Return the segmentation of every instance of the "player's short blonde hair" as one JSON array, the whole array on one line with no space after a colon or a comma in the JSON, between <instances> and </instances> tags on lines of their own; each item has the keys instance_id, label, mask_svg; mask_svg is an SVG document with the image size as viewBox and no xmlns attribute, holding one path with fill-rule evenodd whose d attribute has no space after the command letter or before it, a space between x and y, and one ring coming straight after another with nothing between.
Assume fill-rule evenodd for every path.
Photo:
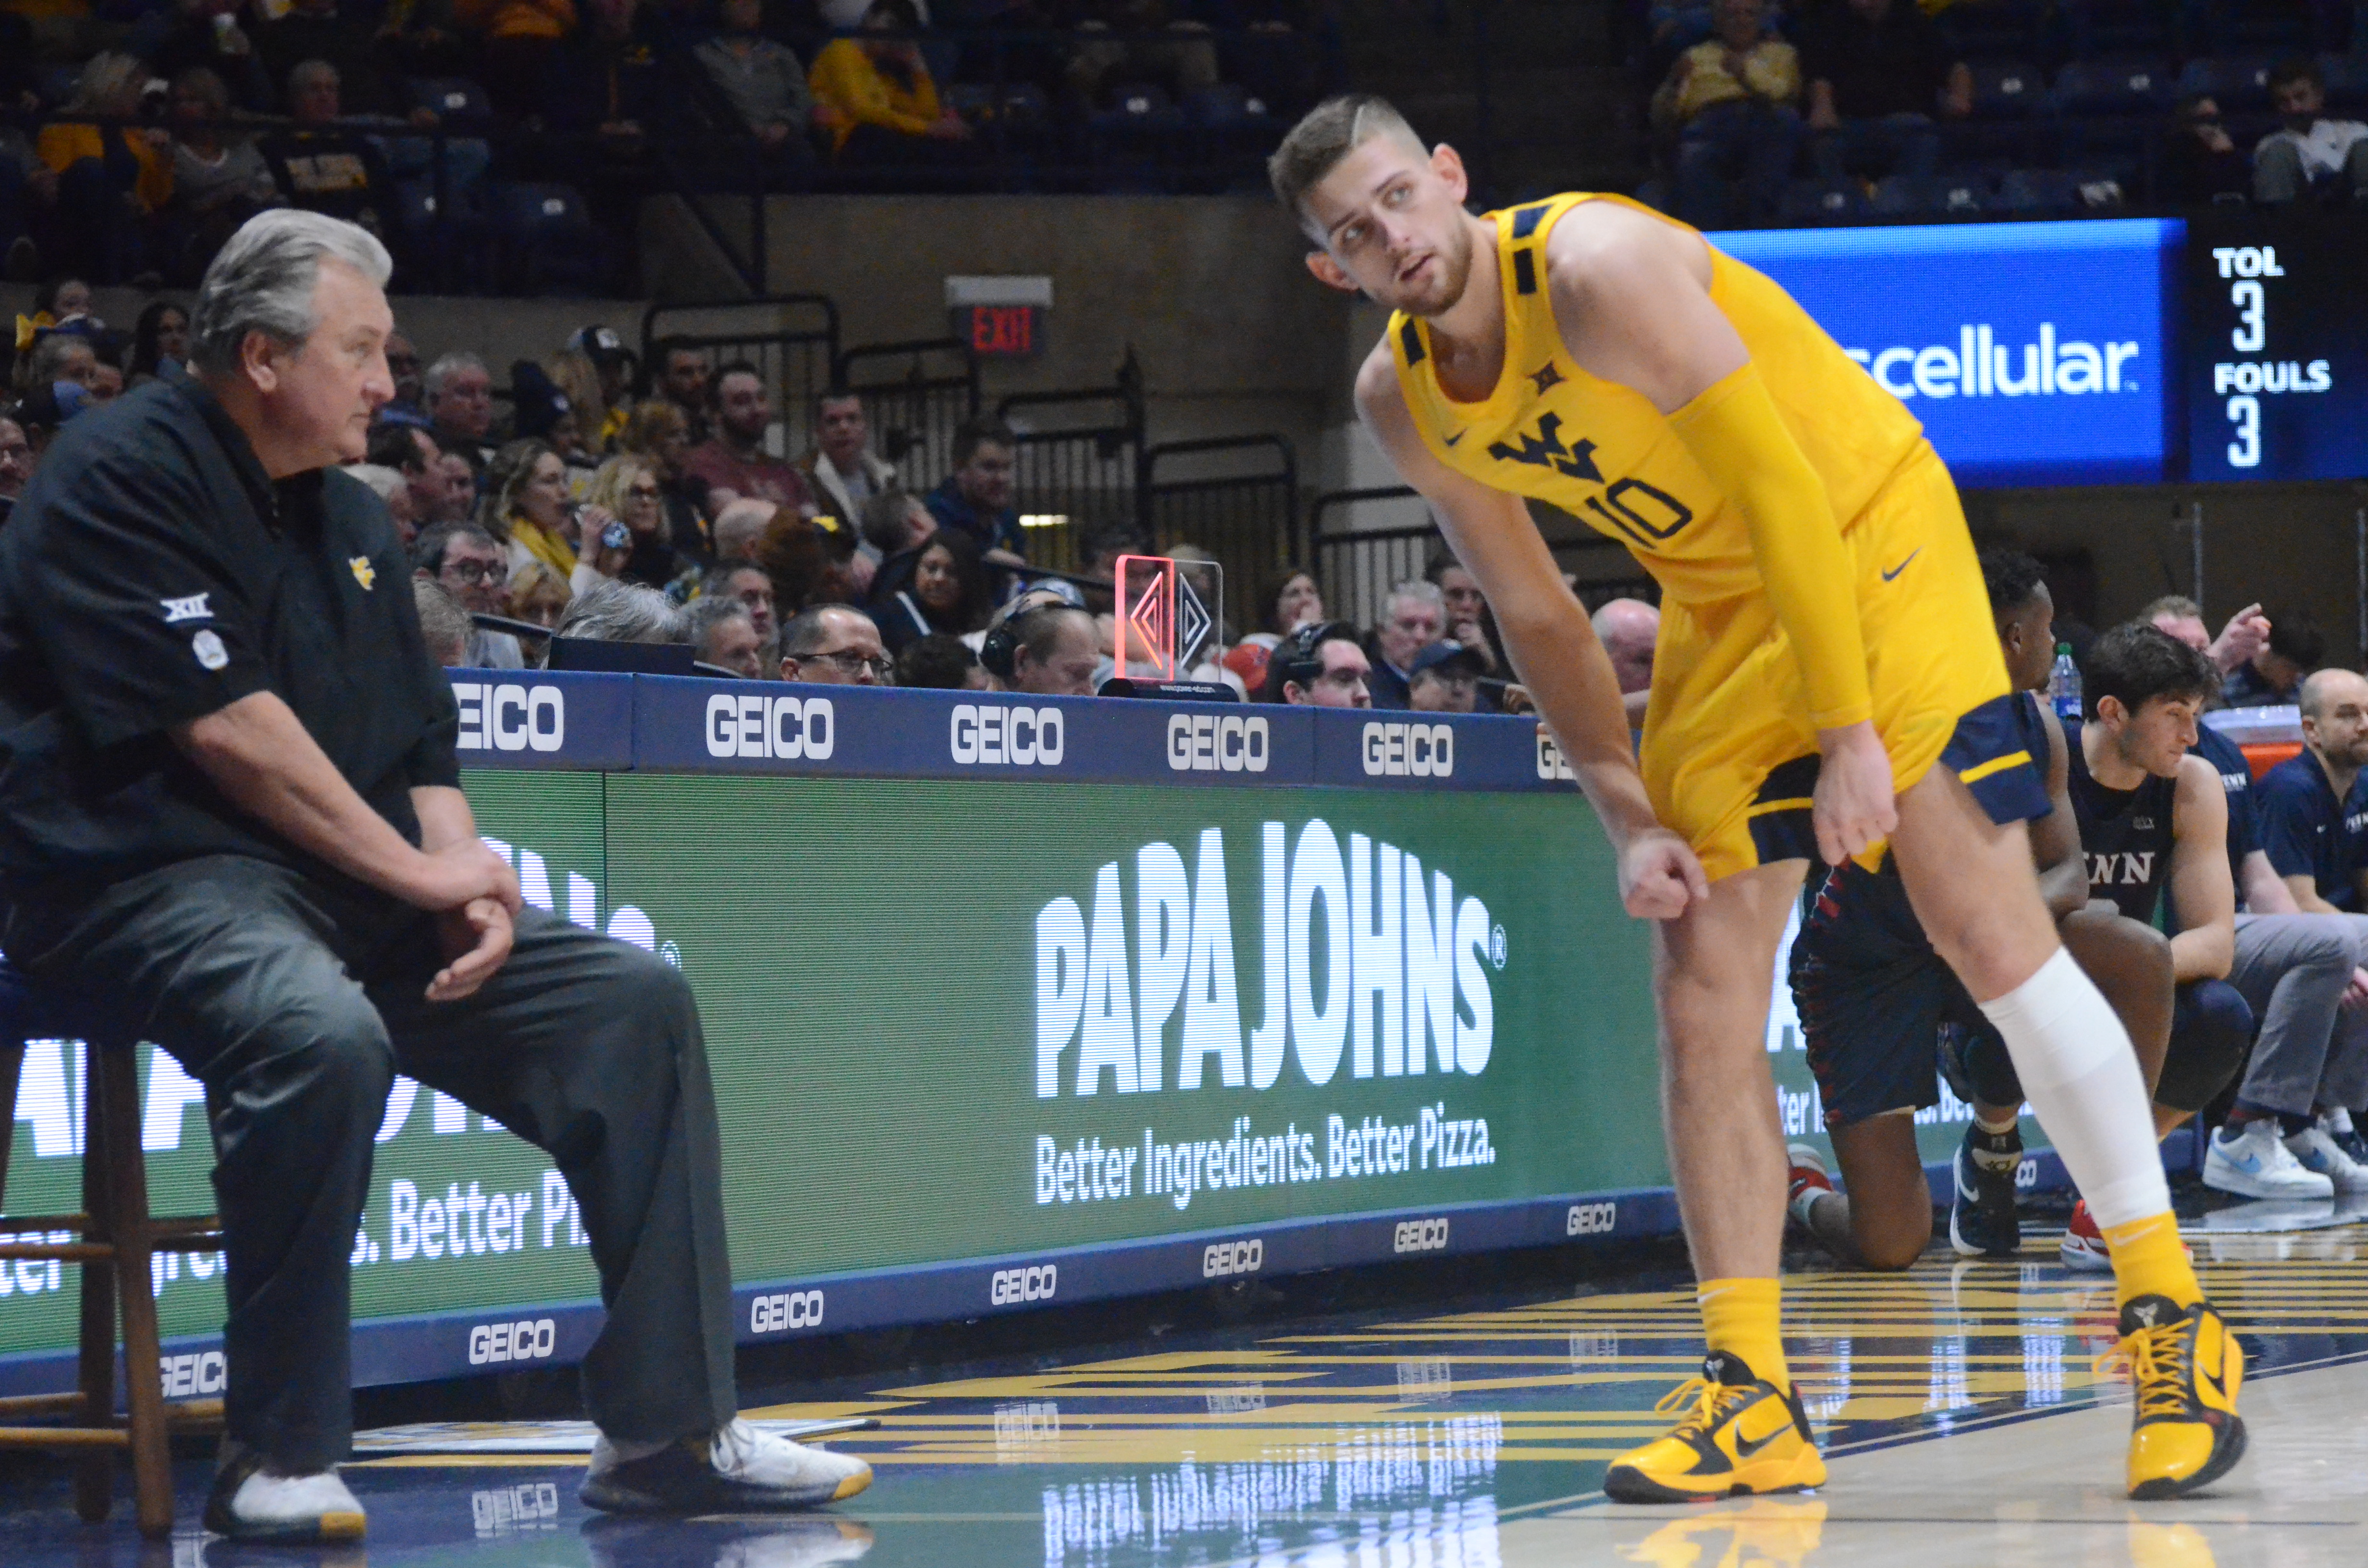
<instances>
[{"instance_id":1,"label":"player's short blonde hair","mask_svg":"<svg viewBox=\"0 0 2368 1568\"><path fill-rule=\"evenodd\" d=\"M1329 98L1311 110L1294 126L1267 162L1270 183L1279 200L1298 219L1304 220L1304 199L1354 148L1379 135L1397 139L1419 153L1428 152L1407 120L1389 101L1374 94L1352 93Z\"/></svg>"}]
</instances>

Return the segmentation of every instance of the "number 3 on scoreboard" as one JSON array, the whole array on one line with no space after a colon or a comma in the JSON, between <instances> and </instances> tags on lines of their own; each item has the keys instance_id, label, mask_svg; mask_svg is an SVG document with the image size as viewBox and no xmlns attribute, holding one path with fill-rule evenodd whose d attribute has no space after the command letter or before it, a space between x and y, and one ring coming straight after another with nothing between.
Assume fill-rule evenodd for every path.
<instances>
[{"instance_id":1,"label":"number 3 on scoreboard","mask_svg":"<svg viewBox=\"0 0 2368 1568\"><path fill-rule=\"evenodd\" d=\"M2260 434L2260 405L2257 398L2249 394L2230 397L2226 404L2226 415L2235 429L2236 438L2226 448L2228 461L2233 468L2249 469L2260 465L2261 459Z\"/></svg>"}]
</instances>

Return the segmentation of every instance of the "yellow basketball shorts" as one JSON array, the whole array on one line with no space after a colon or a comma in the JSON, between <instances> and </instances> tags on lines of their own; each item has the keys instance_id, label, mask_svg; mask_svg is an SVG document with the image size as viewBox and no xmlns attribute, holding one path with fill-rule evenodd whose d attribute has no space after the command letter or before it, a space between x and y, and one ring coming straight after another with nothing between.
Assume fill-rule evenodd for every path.
<instances>
[{"instance_id":1,"label":"yellow basketball shorts","mask_svg":"<svg viewBox=\"0 0 2368 1568\"><path fill-rule=\"evenodd\" d=\"M2044 783L2011 720L2007 676L1978 562L1952 482L1928 446L1903 466L1842 530L1852 562L1876 727L1890 757L1896 790L1906 791L1940 761L1979 788L1978 798L1997 821L2021 820L2045 812ZM1820 758L1805 691L1790 643L1763 595L1703 603L1664 602L1641 755L1643 778L1658 820L1688 839L1713 881L1773 860L1817 856L1809 810Z\"/></svg>"}]
</instances>

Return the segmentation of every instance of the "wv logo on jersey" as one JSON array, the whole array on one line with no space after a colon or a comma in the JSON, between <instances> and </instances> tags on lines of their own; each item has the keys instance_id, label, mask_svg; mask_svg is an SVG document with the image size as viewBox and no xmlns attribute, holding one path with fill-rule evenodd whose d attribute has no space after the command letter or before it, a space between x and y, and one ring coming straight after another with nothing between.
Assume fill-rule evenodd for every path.
<instances>
[{"instance_id":1,"label":"wv logo on jersey","mask_svg":"<svg viewBox=\"0 0 2368 1568\"><path fill-rule=\"evenodd\" d=\"M2145 851L2088 855L2089 881L2092 886L2127 885L2141 886L2151 883L2157 851Z\"/></svg>"},{"instance_id":2,"label":"wv logo on jersey","mask_svg":"<svg viewBox=\"0 0 2368 1568\"><path fill-rule=\"evenodd\" d=\"M1541 415L1537 435L1518 434L1519 449L1499 441L1487 448L1489 457L1532 466L1550 466L1565 476L1601 483L1603 478L1592 457L1596 448L1593 441L1582 438L1573 447L1566 447L1559 435L1560 415L1550 412Z\"/></svg>"}]
</instances>

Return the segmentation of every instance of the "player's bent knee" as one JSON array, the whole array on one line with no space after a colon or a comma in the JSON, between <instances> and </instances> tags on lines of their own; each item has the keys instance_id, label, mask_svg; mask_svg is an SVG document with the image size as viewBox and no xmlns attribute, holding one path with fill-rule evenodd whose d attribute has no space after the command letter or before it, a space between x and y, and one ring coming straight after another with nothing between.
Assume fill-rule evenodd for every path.
<instances>
[{"instance_id":1,"label":"player's bent knee","mask_svg":"<svg viewBox=\"0 0 2368 1568\"><path fill-rule=\"evenodd\" d=\"M2250 1007L2234 987L2220 980L2203 980L2180 986L2175 1025L2155 1096L2157 1102L2172 1109L2190 1112L2201 1109L2237 1074L2249 1045L2254 1021Z\"/></svg>"}]
</instances>

